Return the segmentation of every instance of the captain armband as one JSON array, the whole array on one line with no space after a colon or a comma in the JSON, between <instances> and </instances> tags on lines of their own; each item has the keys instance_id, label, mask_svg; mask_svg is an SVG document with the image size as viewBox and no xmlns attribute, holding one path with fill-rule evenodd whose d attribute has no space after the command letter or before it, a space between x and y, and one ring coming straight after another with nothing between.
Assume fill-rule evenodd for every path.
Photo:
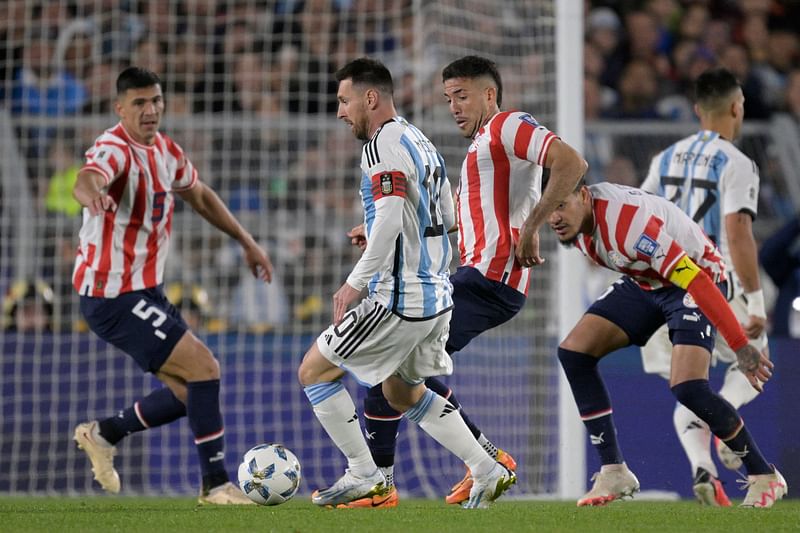
<instances>
[{"instance_id":1,"label":"captain armband","mask_svg":"<svg viewBox=\"0 0 800 533\"><path fill-rule=\"evenodd\" d=\"M670 282L684 289L687 289L689 285L701 271L699 267L685 254L677 263L668 278Z\"/></svg>"}]
</instances>

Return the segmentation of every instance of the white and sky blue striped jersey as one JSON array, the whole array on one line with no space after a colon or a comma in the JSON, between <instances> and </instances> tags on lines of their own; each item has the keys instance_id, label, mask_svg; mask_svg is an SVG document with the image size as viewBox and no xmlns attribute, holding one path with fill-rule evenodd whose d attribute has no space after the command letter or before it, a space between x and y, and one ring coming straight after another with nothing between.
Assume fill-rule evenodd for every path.
<instances>
[{"instance_id":1,"label":"white and sky blue striped jersey","mask_svg":"<svg viewBox=\"0 0 800 533\"><path fill-rule=\"evenodd\" d=\"M453 252L446 232L455 223L454 206L443 158L421 131L400 117L395 117L379 128L364 146L361 161L362 175L360 193L364 210L367 247L346 282L357 290L369 285L370 294L394 313L406 319L424 319L439 315L452 307L452 287L449 280L449 267Z\"/></svg>"},{"instance_id":2,"label":"white and sky blue striped jersey","mask_svg":"<svg viewBox=\"0 0 800 533\"><path fill-rule=\"evenodd\" d=\"M680 140L655 156L651 163L648 174L641 188L647 191L668 198L697 222L708 236L712 238L722 253L727 265L732 268L724 220L726 215L744 211L756 216L759 187L759 177L757 165L729 141L721 137L716 131L702 130L697 133Z\"/></svg>"}]
</instances>

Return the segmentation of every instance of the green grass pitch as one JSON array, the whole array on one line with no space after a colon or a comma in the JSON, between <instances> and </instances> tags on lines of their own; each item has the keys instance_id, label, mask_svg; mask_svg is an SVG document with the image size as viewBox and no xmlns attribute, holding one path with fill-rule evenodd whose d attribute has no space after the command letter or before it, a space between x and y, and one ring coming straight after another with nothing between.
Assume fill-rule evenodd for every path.
<instances>
[{"instance_id":1,"label":"green grass pitch","mask_svg":"<svg viewBox=\"0 0 800 533\"><path fill-rule=\"evenodd\" d=\"M575 532L598 533L658 532L663 533L724 532L771 533L800 531L800 500L782 500L771 509L705 508L691 501L675 502L634 501L617 502L602 508L576 508L574 502L526 501L499 501L487 510L463 510L454 506L446 506L443 501L403 499L397 509L335 510L317 508L305 497L298 497L286 504L276 507L200 507L190 498L103 497L70 498L20 497L0 497L0 531L7 532L169 532L314 532L441 533L496 532Z\"/></svg>"}]
</instances>

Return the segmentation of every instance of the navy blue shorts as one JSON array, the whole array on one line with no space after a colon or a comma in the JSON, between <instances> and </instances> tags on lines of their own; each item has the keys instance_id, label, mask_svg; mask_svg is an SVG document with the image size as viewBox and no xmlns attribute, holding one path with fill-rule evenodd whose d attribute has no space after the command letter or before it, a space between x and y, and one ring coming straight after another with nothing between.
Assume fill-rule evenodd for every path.
<instances>
[{"instance_id":1,"label":"navy blue shorts","mask_svg":"<svg viewBox=\"0 0 800 533\"><path fill-rule=\"evenodd\" d=\"M446 346L447 353L451 354L462 349L476 336L509 320L517 314L526 301L525 295L503 283L487 279L477 270L471 267L460 267L450 278L454 290L453 294L454 306L451 317L449 337Z\"/></svg>"},{"instance_id":2,"label":"navy blue shorts","mask_svg":"<svg viewBox=\"0 0 800 533\"><path fill-rule=\"evenodd\" d=\"M113 298L80 297L80 309L91 330L102 339L130 355L144 371L156 373L172 352L175 346L189 328L177 309L166 299L161 286L153 288L125 293Z\"/></svg>"},{"instance_id":3,"label":"navy blue shorts","mask_svg":"<svg viewBox=\"0 0 800 533\"><path fill-rule=\"evenodd\" d=\"M630 277L622 277L608 288L590 307L586 312L604 317L618 326L626 333L632 344L643 346L656 330L666 322L669 329L669 338L673 345L696 345L713 352L716 329L685 290L672 286L650 291L643 290ZM727 290L727 283L723 282L717 285L724 295Z\"/></svg>"}]
</instances>

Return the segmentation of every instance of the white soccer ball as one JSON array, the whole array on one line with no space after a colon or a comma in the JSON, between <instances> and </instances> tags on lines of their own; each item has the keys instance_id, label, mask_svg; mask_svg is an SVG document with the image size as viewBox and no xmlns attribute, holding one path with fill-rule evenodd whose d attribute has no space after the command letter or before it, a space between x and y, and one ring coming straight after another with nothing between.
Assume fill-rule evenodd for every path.
<instances>
[{"instance_id":1,"label":"white soccer ball","mask_svg":"<svg viewBox=\"0 0 800 533\"><path fill-rule=\"evenodd\" d=\"M269 506L282 504L292 498L298 490L301 479L301 467L297 458L290 450L279 444L263 444L254 447L244 454L243 461L238 468L238 480L241 490L256 504Z\"/></svg>"}]
</instances>

